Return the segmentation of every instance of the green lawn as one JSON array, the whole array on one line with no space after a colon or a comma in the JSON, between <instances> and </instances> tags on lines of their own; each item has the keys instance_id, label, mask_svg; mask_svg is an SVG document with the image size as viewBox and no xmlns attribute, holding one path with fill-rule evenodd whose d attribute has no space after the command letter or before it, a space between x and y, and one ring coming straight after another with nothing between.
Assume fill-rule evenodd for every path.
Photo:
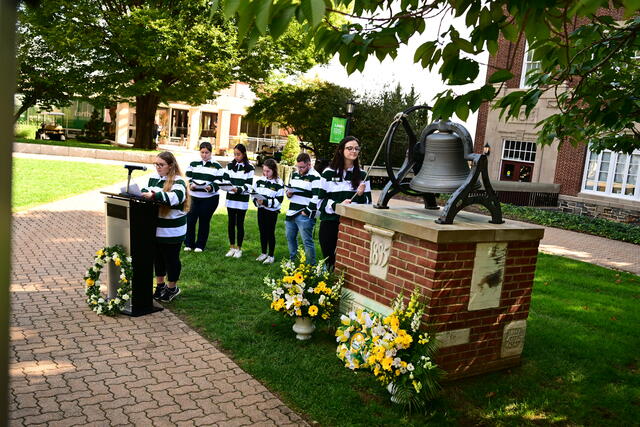
<instances>
[{"instance_id":1,"label":"green lawn","mask_svg":"<svg viewBox=\"0 0 640 427\"><path fill-rule=\"evenodd\" d=\"M99 143L93 143L74 140L59 141L51 140L38 140L30 138L21 138L17 137L14 138L16 142L25 143L46 145L59 146L83 148L118 151L139 152L153 154L158 153L158 150L147 150L128 148Z\"/></svg>"},{"instance_id":2,"label":"green lawn","mask_svg":"<svg viewBox=\"0 0 640 427\"><path fill-rule=\"evenodd\" d=\"M279 265L265 266L253 260L260 253L255 210L250 210L247 216L243 259L231 259L223 257L228 248L226 208L221 207L213 218L208 250L201 254L190 253L183 255L182 294L171 306L172 310L233 358L241 367L261 381L294 409L322 425L535 425L556 423L562 425L634 425L640 418L640 339L638 335L640 291L640 278L560 257L540 255L533 296L522 366L510 370L446 384L441 397L433 403L427 415L405 416L388 401L389 395L366 372L355 374L343 367L335 355L335 342L331 330L317 330L311 342L297 342L291 329L292 321L270 311L268 302L260 297L266 289L261 280L266 274L279 274ZM287 255L283 221L279 221L277 235L277 259Z\"/></svg>"},{"instance_id":3,"label":"green lawn","mask_svg":"<svg viewBox=\"0 0 640 427\"><path fill-rule=\"evenodd\" d=\"M93 163L89 163L21 158L13 158L12 206L14 211L20 211L41 204L58 200L85 192L94 189L126 180L127 172L122 166Z\"/></svg>"}]
</instances>

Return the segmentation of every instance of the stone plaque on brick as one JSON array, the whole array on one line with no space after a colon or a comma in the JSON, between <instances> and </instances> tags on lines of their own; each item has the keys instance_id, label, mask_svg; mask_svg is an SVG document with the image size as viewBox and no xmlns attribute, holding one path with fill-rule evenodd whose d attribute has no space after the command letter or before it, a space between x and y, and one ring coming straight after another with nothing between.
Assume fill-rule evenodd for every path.
<instances>
[{"instance_id":1,"label":"stone plaque on brick","mask_svg":"<svg viewBox=\"0 0 640 427\"><path fill-rule=\"evenodd\" d=\"M519 356L522 352L524 345L526 330L526 320L518 320L506 324L504 328L503 333L501 352L501 358L516 356Z\"/></svg>"},{"instance_id":2,"label":"stone plaque on brick","mask_svg":"<svg viewBox=\"0 0 640 427\"><path fill-rule=\"evenodd\" d=\"M439 347L442 348L458 345L465 344L469 342L470 328L463 328L465 329L460 329L440 332L436 334L436 338L439 343Z\"/></svg>"},{"instance_id":3,"label":"stone plaque on brick","mask_svg":"<svg viewBox=\"0 0 640 427\"><path fill-rule=\"evenodd\" d=\"M383 279L387 279L387 275L389 260L393 239L395 232L390 230L365 224L364 229L371 233L369 264L370 268L368 273L374 276Z\"/></svg>"},{"instance_id":4,"label":"stone plaque on brick","mask_svg":"<svg viewBox=\"0 0 640 427\"><path fill-rule=\"evenodd\" d=\"M468 311L499 307L502 288L504 277L504 270L506 259L507 247L507 243L478 243L476 246L476 251L472 276L469 302L468 307Z\"/></svg>"},{"instance_id":5,"label":"stone plaque on brick","mask_svg":"<svg viewBox=\"0 0 640 427\"><path fill-rule=\"evenodd\" d=\"M364 309L382 314L384 317L392 314L393 310L389 307L382 304L381 303L352 290L343 290L343 295L340 304L340 312L345 314L351 311L356 311L359 309Z\"/></svg>"}]
</instances>

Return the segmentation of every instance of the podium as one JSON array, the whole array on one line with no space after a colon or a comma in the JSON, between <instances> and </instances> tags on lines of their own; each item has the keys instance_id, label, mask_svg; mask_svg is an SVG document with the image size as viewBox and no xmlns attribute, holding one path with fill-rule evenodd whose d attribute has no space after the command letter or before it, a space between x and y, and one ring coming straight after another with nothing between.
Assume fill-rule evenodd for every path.
<instances>
[{"instance_id":1,"label":"podium","mask_svg":"<svg viewBox=\"0 0 640 427\"><path fill-rule=\"evenodd\" d=\"M140 316L163 310L163 308L153 300L153 290L155 238L158 210L157 203L123 195L103 192L105 196L106 246L121 245L132 258L132 296L122 313L134 317ZM107 267L108 277L108 298L114 298L117 294L119 279L119 268L110 262Z\"/></svg>"}]
</instances>

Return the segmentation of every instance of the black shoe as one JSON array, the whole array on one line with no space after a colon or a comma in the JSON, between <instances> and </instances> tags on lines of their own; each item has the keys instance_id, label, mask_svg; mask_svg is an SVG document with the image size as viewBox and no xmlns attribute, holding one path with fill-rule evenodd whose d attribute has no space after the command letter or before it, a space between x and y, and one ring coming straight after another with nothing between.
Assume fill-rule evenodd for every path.
<instances>
[{"instance_id":1,"label":"black shoe","mask_svg":"<svg viewBox=\"0 0 640 427\"><path fill-rule=\"evenodd\" d=\"M173 288L166 287L163 293L160 298L161 303L162 302L169 302L171 301L182 292L181 291L177 286Z\"/></svg>"},{"instance_id":2,"label":"black shoe","mask_svg":"<svg viewBox=\"0 0 640 427\"><path fill-rule=\"evenodd\" d=\"M153 295L153 298L156 300L160 300L162 294L166 288L165 284L164 283L162 284L158 284Z\"/></svg>"}]
</instances>

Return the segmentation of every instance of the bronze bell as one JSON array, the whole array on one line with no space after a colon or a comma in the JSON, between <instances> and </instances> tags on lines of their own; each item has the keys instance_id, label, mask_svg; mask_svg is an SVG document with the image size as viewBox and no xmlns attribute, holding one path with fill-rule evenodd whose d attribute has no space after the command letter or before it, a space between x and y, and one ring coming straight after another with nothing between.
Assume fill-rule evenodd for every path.
<instances>
[{"instance_id":1,"label":"bronze bell","mask_svg":"<svg viewBox=\"0 0 640 427\"><path fill-rule=\"evenodd\" d=\"M466 159L462 140L455 133L441 130L437 133L432 133L427 136L424 147L425 153L422 167L410 183L410 188L416 191L427 193L453 193L464 184L470 173L470 167ZM474 189L479 189L480 185L476 182Z\"/></svg>"}]
</instances>

